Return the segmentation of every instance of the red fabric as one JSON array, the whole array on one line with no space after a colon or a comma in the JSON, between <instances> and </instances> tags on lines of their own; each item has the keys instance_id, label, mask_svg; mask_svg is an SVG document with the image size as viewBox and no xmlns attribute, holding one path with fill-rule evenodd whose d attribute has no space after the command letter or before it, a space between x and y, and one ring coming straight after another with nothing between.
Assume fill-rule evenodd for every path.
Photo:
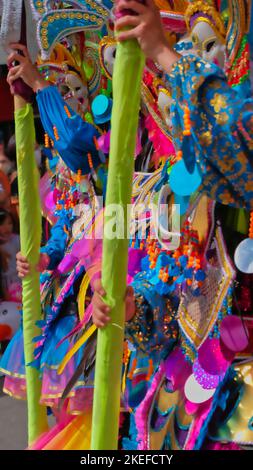
<instances>
[{"instance_id":1,"label":"red fabric","mask_svg":"<svg viewBox=\"0 0 253 470\"><path fill-rule=\"evenodd\" d=\"M4 191L5 191L7 196L10 196L11 192L11 188L10 183L8 178L3 171L0 170L0 183L3 187ZM1 106L0 108L1 110Z\"/></svg>"},{"instance_id":2,"label":"red fabric","mask_svg":"<svg viewBox=\"0 0 253 470\"><path fill-rule=\"evenodd\" d=\"M7 83L5 78L0 78L0 104L1 102L0 111L0 122L5 121L10 121L14 119L14 109L13 98L11 94L10 95L9 87Z\"/></svg>"}]
</instances>

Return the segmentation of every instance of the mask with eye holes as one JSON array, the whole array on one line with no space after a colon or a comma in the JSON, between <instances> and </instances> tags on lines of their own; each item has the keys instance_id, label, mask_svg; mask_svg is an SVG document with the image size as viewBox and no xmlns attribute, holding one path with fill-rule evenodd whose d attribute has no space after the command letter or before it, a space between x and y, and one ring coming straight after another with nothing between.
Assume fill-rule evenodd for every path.
<instances>
[{"instance_id":1,"label":"mask with eye holes","mask_svg":"<svg viewBox=\"0 0 253 470\"><path fill-rule=\"evenodd\" d=\"M89 107L89 102L88 89L86 77L80 64L76 61L73 53L64 44L57 44L49 60L47 61L38 60L38 67L45 78L56 85L63 98L73 111L77 113L83 118Z\"/></svg>"},{"instance_id":2,"label":"mask with eye holes","mask_svg":"<svg viewBox=\"0 0 253 470\"><path fill-rule=\"evenodd\" d=\"M214 63L224 69L226 60L226 29L221 15L217 9L214 2L197 0L198 1L190 3L185 13L187 26L189 33L191 37L194 49L197 54L205 60L211 63Z\"/></svg>"},{"instance_id":3,"label":"mask with eye holes","mask_svg":"<svg viewBox=\"0 0 253 470\"><path fill-rule=\"evenodd\" d=\"M172 100L171 96L169 92L165 87L159 85L158 90L158 106L161 113L163 119L169 129L172 127L170 111Z\"/></svg>"},{"instance_id":4,"label":"mask with eye holes","mask_svg":"<svg viewBox=\"0 0 253 470\"><path fill-rule=\"evenodd\" d=\"M225 63L225 49L226 51L225 43L217 36L215 31L210 25L203 21L201 21L196 24L192 30L192 40L196 53L202 57L205 60L211 63L214 63L220 67L224 69Z\"/></svg>"},{"instance_id":5,"label":"mask with eye holes","mask_svg":"<svg viewBox=\"0 0 253 470\"><path fill-rule=\"evenodd\" d=\"M114 63L115 62L116 54L117 43L115 39L111 37L107 36L101 40L101 41L99 45L99 51L100 63L105 74L106 74L107 78L112 79Z\"/></svg>"},{"instance_id":6,"label":"mask with eye holes","mask_svg":"<svg viewBox=\"0 0 253 470\"><path fill-rule=\"evenodd\" d=\"M88 90L86 85L81 79L77 73L73 72L67 72L61 79L59 85L58 83L58 88L60 92L64 99L73 110L74 111L82 116L87 111L89 102L88 97Z\"/></svg>"}]
</instances>

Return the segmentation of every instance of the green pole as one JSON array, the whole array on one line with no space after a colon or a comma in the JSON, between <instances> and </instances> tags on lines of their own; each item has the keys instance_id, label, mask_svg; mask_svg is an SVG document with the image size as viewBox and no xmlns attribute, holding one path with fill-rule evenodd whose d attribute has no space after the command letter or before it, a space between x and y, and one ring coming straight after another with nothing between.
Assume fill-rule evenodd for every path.
<instances>
[{"instance_id":1,"label":"green pole","mask_svg":"<svg viewBox=\"0 0 253 470\"><path fill-rule=\"evenodd\" d=\"M34 337L39 335L40 331L36 324L41 318L40 289L39 274L36 270L36 265L38 264L41 238L41 216L39 192L39 175L34 156L35 136L34 122L32 106L19 97L15 96L15 129L17 156L19 199L20 225L21 252L27 259L31 267L30 274L24 279L22 284L23 290L23 315L24 349L26 369L27 402L28 406L28 441L29 445L35 441L40 435L48 429L46 410L44 406L39 405L41 390L41 381L39 377L39 371L29 365L34 359L34 344L32 341Z\"/></svg>"},{"instance_id":2,"label":"green pole","mask_svg":"<svg viewBox=\"0 0 253 470\"><path fill-rule=\"evenodd\" d=\"M118 446L121 380L124 333L125 310L124 299L126 288L128 253L127 205L131 203L132 182L134 167L134 155L138 125L141 93L141 82L144 64L144 57L136 40L132 40L118 44L113 77L113 102L111 140L104 226L102 274L102 283L106 293L105 301L111 308L111 321L105 328L98 331L96 362L91 446L91 450L115 450ZM112 204L116 204L119 210L119 215L123 210L124 234L123 238L110 239L107 229L114 217L107 212Z\"/></svg>"}]
</instances>

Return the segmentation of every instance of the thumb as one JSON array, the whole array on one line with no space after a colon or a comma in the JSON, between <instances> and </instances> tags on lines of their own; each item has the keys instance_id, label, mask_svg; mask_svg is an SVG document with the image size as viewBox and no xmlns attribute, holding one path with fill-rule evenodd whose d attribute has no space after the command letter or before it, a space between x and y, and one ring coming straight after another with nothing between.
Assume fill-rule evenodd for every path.
<instances>
[{"instance_id":1,"label":"thumb","mask_svg":"<svg viewBox=\"0 0 253 470\"><path fill-rule=\"evenodd\" d=\"M129 300L130 298L134 297L134 290L132 286L128 286L126 289L125 300Z\"/></svg>"}]
</instances>

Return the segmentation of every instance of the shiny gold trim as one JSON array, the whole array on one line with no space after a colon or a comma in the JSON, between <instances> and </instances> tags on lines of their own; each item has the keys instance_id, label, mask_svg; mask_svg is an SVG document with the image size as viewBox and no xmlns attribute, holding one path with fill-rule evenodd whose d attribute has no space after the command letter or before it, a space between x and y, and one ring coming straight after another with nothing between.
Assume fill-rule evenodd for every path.
<instances>
[{"instance_id":1,"label":"shiny gold trim","mask_svg":"<svg viewBox=\"0 0 253 470\"><path fill-rule=\"evenodd\" d=\"M16 378L25 379L25 375L21 374L13 373L9 371L2 368L0 368L0 372L1 372L6 376Z\"/></svg>"},{"instance_id":2,"label":"shiny gold trim","mask_svg":"<svg viewBox=\"0 0 253 470\"><path fill-rule=\"evenodd\" d=\"M3 388L3 392L8 395L12 398L14 398L18 400L27 401L25 400L27 399L22 396L16 395L16 394L11 392L5 388Z\"/></svg>"},{"instance_id":3,"label":"shiny gold trim","mask_svg":"<svg viewBox=\"0 0 253 470\"><path fill-rule=\"evenodd\" d=\"M194 25L200 21L204 21L208 23L215 31L219 37L225 40L226 34L225 27L220 15L214 7L206 4L202 1L197 1L189 5L185 13L187 27L190 32L193 29L190 25L190 21L193 15L201 12L209 16L213 19L213 23L205 17L199 17L194 21Z\"/></svg>"}]
</instances>

